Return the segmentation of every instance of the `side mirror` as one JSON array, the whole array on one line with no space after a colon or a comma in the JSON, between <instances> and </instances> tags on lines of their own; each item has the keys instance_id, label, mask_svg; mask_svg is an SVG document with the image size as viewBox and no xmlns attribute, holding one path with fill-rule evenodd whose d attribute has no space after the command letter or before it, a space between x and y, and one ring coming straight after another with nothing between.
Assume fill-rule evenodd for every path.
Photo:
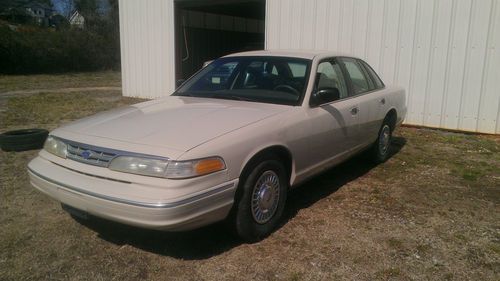
<instances>
[{"instance_id":1,"label":"side mirror","mask_svg":"<svg viewBox=\"0 0 500 281\"><path fill-rule=\"evenodd\" d=\"M186 80L184 79L180 79L176 81L176 88L180 87Z\"/></svg>"},{"instance_id":2,"label":"side mirror","mask_svg":"<svg viewBox=\"0 0 500 281\"><path fill-rule=\"evenodd\" d=\"M310 101L310 106L314 107L323 104L332 102L337 100L340 99L340 93L338 89L339 88L324 88L319 90L312 94Z\"/></svg>"}]
</instances>

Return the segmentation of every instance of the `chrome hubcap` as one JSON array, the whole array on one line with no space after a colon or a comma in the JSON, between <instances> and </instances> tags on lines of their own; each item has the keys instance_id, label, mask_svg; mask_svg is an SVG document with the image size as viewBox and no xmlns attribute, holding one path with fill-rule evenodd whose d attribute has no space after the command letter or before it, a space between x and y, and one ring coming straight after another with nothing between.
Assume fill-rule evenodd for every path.
<instances>
[{"instance_id":1,"label":"chrome hubcap","mask_svg":"<svg viewBox=\"0 0 500 281\"><path fill-rule=\"evenodd\" d=\"M386 154L388 150L390 143L390 128L388 125L384 125L380 133L379 140L379 150L381 154Z\"/></svg>"},{"instance_id":2,"label":"chrome hubcap","mask_svg":"<svg viewBox=\"0 0 500 281\"><path fill-rule=\"evenodd\" d=\"M260 224L263 224L267 222L272 218L276 211L278 206L280 190L280 184L278 176L275 172L270 170L264 172L258 179L253 189L252 196L251 207L252 211L252 215L255 221Z\"/></svg>"}]
</instances>

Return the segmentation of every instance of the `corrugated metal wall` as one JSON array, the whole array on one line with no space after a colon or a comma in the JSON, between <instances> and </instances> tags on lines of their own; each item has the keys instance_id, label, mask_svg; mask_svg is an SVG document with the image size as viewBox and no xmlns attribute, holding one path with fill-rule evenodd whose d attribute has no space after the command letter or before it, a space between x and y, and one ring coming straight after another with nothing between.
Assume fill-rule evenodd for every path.
<instances>
[{"instance_id":1,"label":"corrugated metal wall","mask_svg":"<svg viewBox=\"0 0 500 281\"><path fill-rule=\"evenodd\" d=\"M408 115L405 123L487 133L500 133L500 26L500 0L272 0L266 0L266 47L272 49L327 49L351 53L366 59L378 72L387 84L398 84L404 86L408 93ZM120 0L120 36L121 40L123 92L125 96L156 97L170 94L175 87L174 0L150 0L146 1Z\"/></svg>"},{"instance_id":2,"label":"corrugated metal wall","mask_svg":"<svg viewBox=\"0 0 500 281\"><path fill-rule=\"evenodd\" d=\"M172 93L175 87L175 64L174 19L174 0L149 0L145 1L125 0L119 0L121 57L122 81L123 95L136 97L151 98L168 95Z\"/></svg>"},{"instance_id":3,"label":"corrugated metal wall","mask_svg":"<svg viewBox=\"0 0 500 281\"><path fill-rule=\"evenodd\" d=\"M271 49L327 49L350 53L363 58L377 70L387 84L396 84L404 86L407 90L408 113L406 123L434 127L500 134L500 0L385 0L381 1L363 0L266 0L266 48Z\"/></svg>"},{"instance_id":4,"label":"corrugated metal wall","mask_svg":"<svg viewBox=\"0 0 500 281\"><path fill-rule=\"evenodd\" d=\"M154 98L169 95L175 90L175 43L174 8L174 0L149 0L145 1L129 0L119 0L122 85L123 96L128 96L146 98ZM212 34L207 31L204 35L213 35L213 30L221 30L238 32L255 33L250 35L261 40L261 35L264 31L263 21L191 11L187 15L187 27L194 28L212 29ZM203 48L209 43L218 43L216 42L203 42L207 44L198 44L199 48ZM231 47L236 42L228 42L226 49ZM232 37L228 36L228 39L236 39L233 41L245 41ZM189 40L188 44L197 44L194 40ZM191 56L195 56L198 52L191 51ZM201 68L203 61L196 66ZM179 45L185 42L178 42Z\"/></svg>"}]
</instances>

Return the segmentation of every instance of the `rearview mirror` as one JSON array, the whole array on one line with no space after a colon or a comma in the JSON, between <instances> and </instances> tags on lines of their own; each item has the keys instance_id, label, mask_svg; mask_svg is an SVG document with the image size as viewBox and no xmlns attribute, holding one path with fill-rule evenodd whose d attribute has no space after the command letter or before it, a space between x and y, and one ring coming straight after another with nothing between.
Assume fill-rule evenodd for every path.
<instances>
[{"instance_id":1,"label":"rearview mirror","mask_svg":"<svg viewBox=\"0 0 500 281\"><path fill-rule=\"evenodd\" d=\"M340 99L340 94L338 88L322 88L324 89L320 89L312 94L310 101L310 106L313 107L318 106L322 104L329 103L337 100Z\"/></svg>"}]
</instances>

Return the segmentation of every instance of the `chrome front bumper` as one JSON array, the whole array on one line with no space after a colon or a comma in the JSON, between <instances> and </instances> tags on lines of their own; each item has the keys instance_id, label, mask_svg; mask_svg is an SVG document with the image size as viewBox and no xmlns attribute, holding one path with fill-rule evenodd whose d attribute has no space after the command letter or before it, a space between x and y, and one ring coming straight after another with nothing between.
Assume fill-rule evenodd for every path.
<instances>
[{"instance_id":1,"label":"chrome front bumper","mask_svg":"<svg viewBox=\"0 0 500 281\"><path fill-rule=\"evenodd\" d=\"M155 200L146 196L131 198L124 196L106 194L98 192L100 186L107 190L113 189L118 191L131 188L129 183L94 176L86 174L60 166L38 156L28 164L28 168L31 184L36 188L59 202L95 216L143 228L178 231L193 229L218 221L222 220L228 215L233 203L235 191L238 183L237 179L214 186L192 194L181 194L171 199L166 198L172 193L168 186L164 187L165 195ZM150 186L135 185L138 194L147 193ZM162 192L155 188L155 195Z\"/></svg>"}]
</instances>

